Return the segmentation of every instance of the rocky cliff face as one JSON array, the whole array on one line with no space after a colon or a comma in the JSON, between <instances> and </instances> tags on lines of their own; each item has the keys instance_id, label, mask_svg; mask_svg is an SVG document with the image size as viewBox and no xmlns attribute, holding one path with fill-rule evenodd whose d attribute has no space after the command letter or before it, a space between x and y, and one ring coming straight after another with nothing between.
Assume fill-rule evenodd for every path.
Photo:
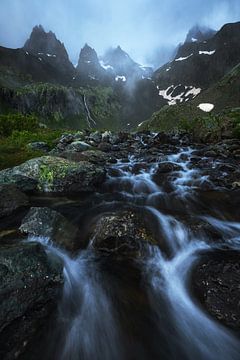
<instances>
[{"instance_id":1,"label":"rocky cliff face","mask_svg":"<svg viewBox=\"0 0 240 360\"><path fill-rule=\"evenodd\" d=\"M26 51L38 57L41 62L43 60L59 70L60 71L71 76L74 72L74 68L70 61L66 50L64 44L59 41L56 36L52 31L46 33L41 25L34 27L31 34L29 39L26 42L23 48Z\"/></svg>"},{"instance_id":2,"label":"rocky cliff face","mask_svg":"<svg viewBox=\"0 0 240 360\"><path fill-rule=\"evenodd\" d=\"M78 64L76 69L78 74L77 77L82 83L87 84L96 84L100 82L102 83L106 82L107 74L104 68L101 67L96 51L87 44L85 44L85 45L81 50L80 52Z\"/></svg>"}]
</instances>

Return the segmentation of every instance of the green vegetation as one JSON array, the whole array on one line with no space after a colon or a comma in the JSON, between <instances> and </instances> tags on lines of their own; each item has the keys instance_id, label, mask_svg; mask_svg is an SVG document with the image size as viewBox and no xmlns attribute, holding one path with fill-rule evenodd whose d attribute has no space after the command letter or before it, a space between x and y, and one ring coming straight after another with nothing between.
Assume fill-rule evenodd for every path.
<instances>
[{"instance_id":1,"label":"green vegetation","mask_svg":"<svg viewBox=\"0 0 240 360\"><path fill-rule=\"evenodd\" d=\"M175 132L190 132L196 140L205 141L213 141L221 139L222 136L227 133L234 137L240 137L240 108L226 109L217 115L213 113L202 116L197 116L190 105L179 105L177 106L165 107L153 114L151 118L143 123L138 129L143 130Z\"/></svg>"},{"instance_id":2,"label":"green vegetation","mask_svg":"<svg viewBox=\"0 0 240 360\"><path fill-rule=\"evenodd\" d=\"M27 144L34 142L46 142L50 149L54 147L54 141L62 135L63 131L61 130L52 130L39 127L38 121L37 117L32 115L24 116L21 114L10 114L8 115L0 115L0 169L14 166L32 158L44 155L42 151L33 150L27 147Z\"/></svg>"},{"instance_id":3,"label":"green vegetation","mask_svg":"<svg viewBox=\"0 0 240 360\"><path fill-rule=\"evenodd\" d=\"M16 114L0 115L0 137L5 137L9 136L15 131L32 131L36 130L39 126L39 121L37 117L32 115L25 115L27 116L17 113Z\"/></svg>"}]
</instances>

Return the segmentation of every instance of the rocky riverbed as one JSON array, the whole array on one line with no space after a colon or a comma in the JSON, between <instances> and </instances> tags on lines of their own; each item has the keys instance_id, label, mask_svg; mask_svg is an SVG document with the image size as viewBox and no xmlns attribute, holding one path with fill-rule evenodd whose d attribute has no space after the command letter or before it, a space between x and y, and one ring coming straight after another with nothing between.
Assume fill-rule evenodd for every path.
<instances>
[{"instance_id":1,"label":"rocky riverbed","mask_svg":"<svg viewBox=\"0 0 240 360\"><path fill-rule=\"evenodd\" d=\"M56 142L55 148L42 157L30 160L23 164L0 172L0 270L1 274L0 337L2 359L42 359L43 353L39 354L39 349L44 348L44 359L156 359L176 359L177 354L181 354L181 359L189 359L189 347L196 359L237 360L240 314L239 298L240 294L240 209L239 205L240 187L240 139L225 139L220 142L207 144L196 143L186 134L169 135L164 133L119 133L86 131L73 134L64 134ZM214 334L215 340L204 338L196 329L196 323ZM190 322L189 328L177 326L180 318L182 323ZM178 265L182 270L183 264L182 277L177 277ZM185 290L177 292L178 284ZM183 304L184 308L175 308L177 304ZM192 341L187 340L188 332L192 337ZM30 145L38 148L38 142ZM173 312L174 308L181 316Z\"/></svg>"}]
</instances>

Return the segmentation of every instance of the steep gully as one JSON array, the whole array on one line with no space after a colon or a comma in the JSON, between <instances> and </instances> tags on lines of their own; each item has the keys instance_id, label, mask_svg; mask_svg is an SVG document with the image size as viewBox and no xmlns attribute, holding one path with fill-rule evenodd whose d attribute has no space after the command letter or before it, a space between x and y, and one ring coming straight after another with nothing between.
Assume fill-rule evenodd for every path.
<instances>
[{"instance_id":1,"label":"steep gully","mask_svg":"<svg viewBox=\"0 0 240 360\"><path fill-rule=\"evenodd\" d=\"M153 163L149 164L139 157L129 156L128 160L120 160L109 169L103 193L95 195L96 199L89 202L85 222L101 214L125 208L133 208L144 213L146 217L151 218L156 239L162 239L157 247L149 244L144 248L145 256L129 261L117 261L108 256L100 256L92 249L90 241L87 249L80 251L76 257L72 258L65 252L49 243L48 239L36 239L45 245L48 251L56 254L63 259L65 281L63 295L59 305L58 323L55 330L51 335L51 347L48 343L47 357L62 360L118 359L209 360L238 360L240 345L238 338L230 331L208 315L194 296L190 285L191 271L203 253L221 249L227 246L229 250L240 251L240 223L234 219L234 209L227 216L228 220L224 220L225 216L209 202L207 206L203 206L198 191L202 184L210 182L207 175L202 175L201 170L191 166L190 160L194 149L184 146L180 146L177 153L169 154ZM169 183L159 186L153 179L159 163L171 163L173 167L173 175ZM211 239L211 234L204 230L196 236L190 224L190 218L210 226L220 234L218 241ZM181 211L185 212L185 217L181 217ZM165 191L166 186L172 190ZM214 189L215 194L219 189Z\"/></svg>"}]
</instances>

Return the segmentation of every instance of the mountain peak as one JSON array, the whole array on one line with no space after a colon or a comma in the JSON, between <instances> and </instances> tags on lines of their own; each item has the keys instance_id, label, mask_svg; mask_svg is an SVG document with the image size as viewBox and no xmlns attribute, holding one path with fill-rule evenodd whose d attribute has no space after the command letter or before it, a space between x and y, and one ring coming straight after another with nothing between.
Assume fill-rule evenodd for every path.
<instances>
[{"instance_id":1,"label":"mountain peak","mask_svg":"<svg viewBox=\"0 0 240 360\"><path fill-rule=\"evenodd\" d=\"M190 29L186 37L185 42L185 43L194 42L201 42L209 39L215 35L216 31L212 29L202 25L196 24Z\"/></svg>"},{"instance_id":2,"label":"mountain peak","mask_svg":"<svg viewBox=\"0 0 240 360\"><path fill-rule=\"evenodd\" d=\"M45 34L45 31L42 25L41 24L34 26L34 27L32 31L35 32L44 32Z\"/></svg>"},{"instance_id":3,"label":"mountain peak","mask_svg":"<svg viewBox=\"0 0 240 360\"><path fill-rule=\"evenodd\" d=\"M29 38L24 45L23 49L28 52L56 66L57 65L61 71L73 71L73 67L70 61L66 50L63 43L60 42L52 31L46 32L42 25L36 25L33 29Z\"/></svg>"}]
</instances>

